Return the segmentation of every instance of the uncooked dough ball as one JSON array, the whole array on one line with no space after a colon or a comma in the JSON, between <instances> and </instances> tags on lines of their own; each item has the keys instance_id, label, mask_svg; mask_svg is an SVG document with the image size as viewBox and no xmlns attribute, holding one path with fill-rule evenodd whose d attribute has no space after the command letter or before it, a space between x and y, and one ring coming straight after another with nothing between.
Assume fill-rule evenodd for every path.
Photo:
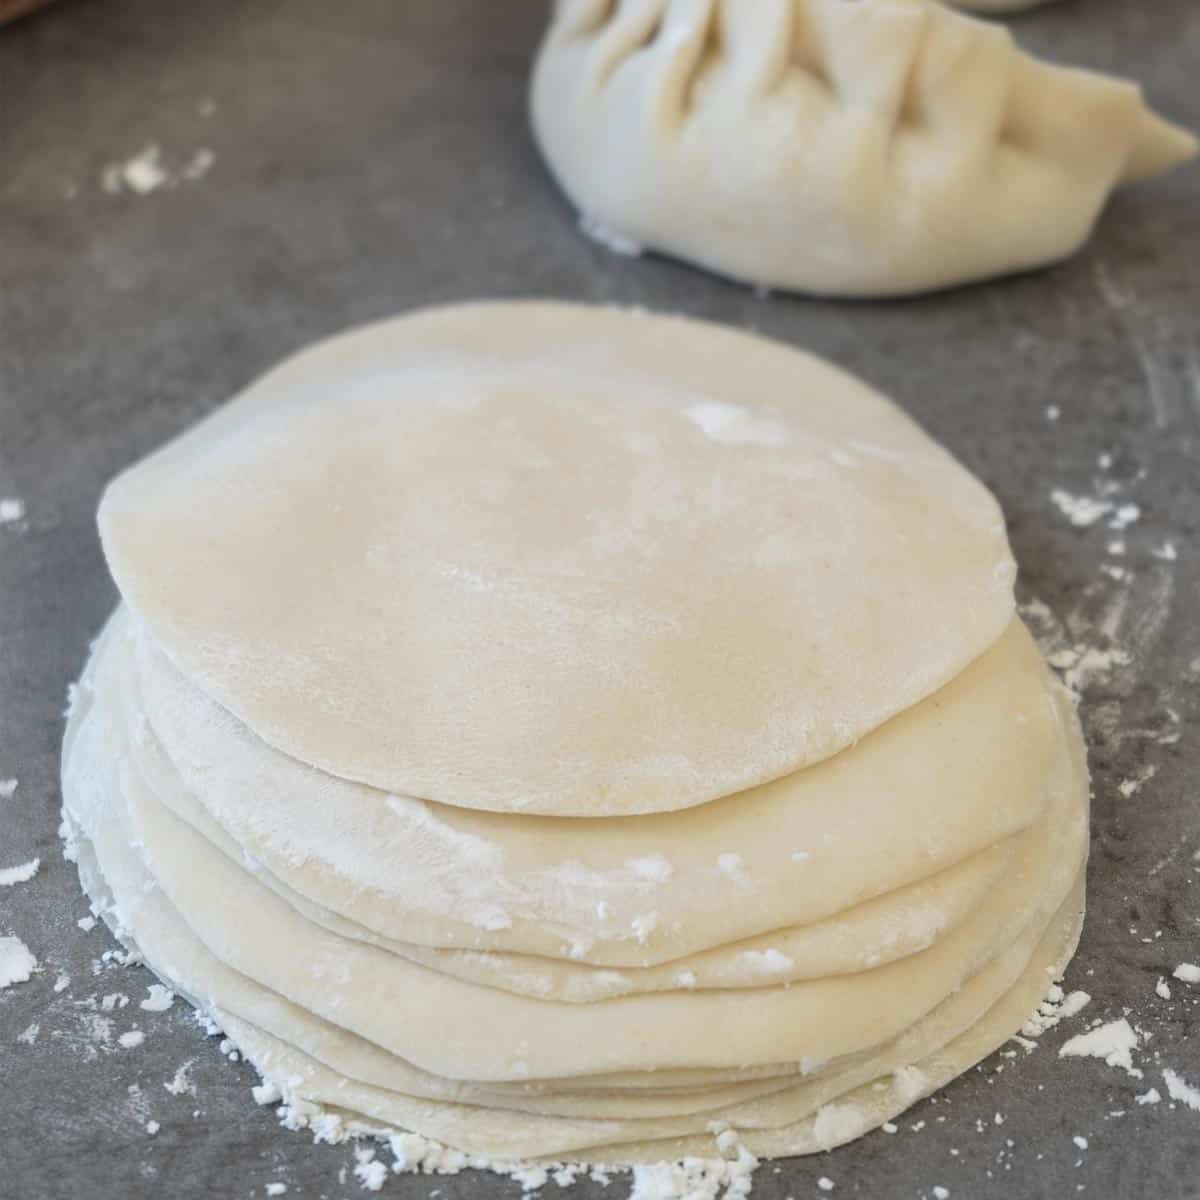
<instances>
[{"instance_id":1,"label":"uncooked dough ball","mask_svg":"<svg viewBox=\"0 0 1200 1200\"><path fill-rule=\"evenodd\" d=\"M1012 609L1013 565L995 499L892 404L836 368L781 345L701 322L569 305L499 302L428 311L353 332L301 353L108 487L100 530L123 601L95 645L70 712L63 756L64 821L85 889L112 928L168 984L214 1019L283 1095L293 1120L408 1130L477 1156L624 1163L718 1154L794 1155L829 1149L880 1124L982 1058L1023 1024L1078 940L1087 844L1088 777L1075 710Z\"/></svg>"},{"instance_id":2,"label":"uncooked dough ball","mask_svg":"<svg viewBox=\"0 0 1200 1200\"><path fill-rule=\"evenodd\" d=\"M549 168L581 213L583 227L618 249L655 249L750 283L828 295L896 297L1052 263L1073 253L1088 236L1112 187L1164 171L1195 155L1196 139L1151 113L1135 85L1095 73L1050 65L1020 52L1004 27L964 16L927 0L625 0L559 0L532 73L531 110L535 135Z\"/></svg>"}]
</instances>

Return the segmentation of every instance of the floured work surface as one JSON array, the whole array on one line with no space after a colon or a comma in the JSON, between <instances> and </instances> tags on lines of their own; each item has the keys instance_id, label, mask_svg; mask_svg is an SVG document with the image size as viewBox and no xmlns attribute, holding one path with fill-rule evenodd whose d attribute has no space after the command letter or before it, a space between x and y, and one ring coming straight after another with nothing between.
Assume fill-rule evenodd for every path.
<instances>
[{"instance_id":1,"label":"floured work surface","mask_svg":"<svg viewBox=\"0 0 1200 1200\"><path fill-rule=\"evenodd\" d=\"M1088 928L1060 1000L1017 1042L896 1124L834 1155L762 1167L753 1179L756 1196L846 1195L1010 1196L1060 1194L1189 1196L1200 1055L1182 1039L1200 990L1193 976L1199 829L1193 814L1200 631L1187 606L1198 580L1193 550L1200 513L1200 421L1195 378L1196 172L1187 172L1117 201L1082 258L1052 273L904 305L843 306L762 298L659 261L618 259L580 238L538 167L523 126L523 79L543 7L523 4L501 29L466 2L411 16L380 3L341 16L295 4L256 17L144 5L64 6L0 36L0 69L16 101L6 114L0 228L4 273L0 394L0 879L0 938L16 937L41 968L0 990L4 1183L21 1196L357 1195L370 1185L414 1196L539 1183L393 1175L391 1147L367 1161L279 1128L270 1103L254 1109L249 1070L229 1062L143 971L122 966L107 935L93 928L56 843L58 745L66 685L111 603L91 519L100 485L118 468L192 421L286 351L342 326L424 303L483 295L546 294L675 309L754 327L826 355L891 394L995 490L1009 516L1027 622L1083 700L1096 786ZM1153 100L1200 124L1185 66L1200 52L1200 20L1181 3L1164 7L1149 30L1133 5L1081 0L1023 21L1026 41L1061 57L1145 78ZM0 942L0 979L25 973L21 952ZM642 1179L643 1194L677 1191L677 1181ZM581 1179L576 1196L602 1195L600 1184ZM604 1195L627 1195L630 1183L617 1177Z\"/></svg>"}]
</instances>

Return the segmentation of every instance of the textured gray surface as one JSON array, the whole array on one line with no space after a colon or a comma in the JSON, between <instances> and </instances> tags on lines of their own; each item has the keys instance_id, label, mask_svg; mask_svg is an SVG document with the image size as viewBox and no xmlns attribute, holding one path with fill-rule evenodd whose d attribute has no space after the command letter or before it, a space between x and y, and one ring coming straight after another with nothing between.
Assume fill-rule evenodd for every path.
<instances>
[{"instance_id":1,"label":"textured gray surface","mask_svg":"<svg viewBox=\"0 0 1200 1200\"><path fill-rule=\"evenodd\" d=\"M44 968L33 980L0 992L0 1196L16 1198L261 1197L268 1182L286 1182L288 1198L360 1195L349 1147L314 1146L250 1103L251 1072L225 1060L183 1011L140 1012L147 974L97 961L111 939L75 926L87 910L57 845L57 748L65 690L113 599L91 522L99 488L114 471L200 415L283 353L342 326L424 303L476 296L552 295L681 310L758 328L830 356L891 393L996 490L1010 518L1024 596L1048 605L1035 623L1048 646L1120 651L1079 671L1096 788L1089 924L1067 982L1094 995L1083 1014L1046 1035L1034 1053L995 1058L908 1114L895 1136L878 1132L830 1156L763 1167L755 1182L762 1200L816 1196L819 1176L835 1181L833 1196L994 1198L1200 1196L1200 1113L1167 1102L1163 1066L1200 1085L1200 1047L1190 1040L1200 987L1172 981L1173 1000L1157 998L1154 983L1180 961L1200 961L1200 698L1200 332L1200 171L1194 168L1117 198L1082 256L1050 272L907 303L840 305L752 294L664 261L615 259L582 239L540 168L523 125L523 78L543 8L530 0L359 0L334 6L314 0L70 0L0 33L0 495L25 499L27 520L0 528L0 776L20 779L14 798L0 802L0 868L42 856L35 879L0 891L0 933L23 937ZM1129 72L1170 113L1200 127L1200 10L1189 0L1077 0L1020 21L1022 36L1066 59ZM1144 1034L1141 1083L1095 1060L1058 1060L1057 1046L1092 1020L1126 1014ZM142 195L104 191L103 166L157 142L171 171L207 147L216 161L204 178ZM1075 528L1051 499L1053 489L1140 506L1119 556L1104 521ZM396 1177L390 1194L467 1197L518 1190L487 1175L444 1180ZM113 1039L136 1024L148 1034L143 1047L122 1050ZM190 1059L194 1095L163 1088ZM128 1007L95 1012L107 993L129 994ZM1119 786L1154 767L1154 777L1128 797ZM1157 1107L1133 1103L1151 1085L1165 1097Z\"/></svg>"}]
</instances>

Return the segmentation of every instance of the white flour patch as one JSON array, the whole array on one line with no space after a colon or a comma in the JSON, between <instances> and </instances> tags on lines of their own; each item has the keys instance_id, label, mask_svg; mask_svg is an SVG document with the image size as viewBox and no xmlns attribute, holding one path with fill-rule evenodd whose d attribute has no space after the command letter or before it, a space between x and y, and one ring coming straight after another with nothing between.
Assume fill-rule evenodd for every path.
<instances>
[{"instance_id":1,"label":"white flour patch","mask_svg":"<svg viewBox=\"0 0 1200 1200\"><path fill-rule=\"evenodd\" d=\"M26 508L24 501L16 497L0 497L0 525L14 524L25 518Z\"/></svg>"},{"instance_id":2,"label":"white flour patch","mask_svg":"<svg viewBox=\"0 0 1200 1200\"><path fill-rule=\"evenodd\" d=\"M163 1086L170 1094L178 1096L187 1093L196 1094L195 1084L189 1078L189 1072L196 1059L189 1059L178 1067L171 1080L164 1082Z\"/></svg>"},{"instance_id":3,"label":"white flour patch","mask_svg":"<svg viewBox=\"0 0 1200 1200\"><path fill-rule=\"evenodd\" d=\"M1118 786L1118 790L1123 797L1127 799L1133 796L1148 782L1157 774L1157 766L1149 765L1136 775L1121 781Z\"/></svg>"},{"instance_id":4,"label":"white flour patch","mask_svg":"<svg viewBox=\"0 0 1200 1200\"><path fill-rule=\"evenodd\" d=\"M743 961L754 970L769 974L774 973L781 973L790 969L794 966L794 959L774 948L769 948L764 951L745 951L740 956Z\"/></svg>"},{"instance_id":5,"label":"white flour patch","mask_svg":"<svg viewBox=\"0 0 1200 1200\"><path fill-rule=\"evenodd\" d=\"M1200 983L1200 966L1190 963L1185 962L1176 966L1172 974L1174 978L1183 982L1191 984Z\"/></svg>"},{"instance_id":6,"label":"white flour patch","mask_svg":"<svg viewBox=\"0 0 1200 1200\"><path fill-rule=\"evenodd\" d=\"M1155 985L1155 992L1158 997L1164 1000L1170 1000L1172 996L1171 990L1165 979L1159 978Z\"/></svg>"},{"instance_id":7,"label":"white flour patch","mask_svg":"<svg viewBox=\"0 0 1200 1200\"><path fill-rule=\"evenodd\" d=\"M132 1049L140 1047L145 1042L145 1036L144 1032L135 1029L122 1034L117 1039L119 1045L123 1048L128 1049Z\"/></svg>"},{"instance_id":8,"label":"white flour patch","mask_svg":"<svg viewBox=\"0 0 1200 1200\"><path fill-rule=\"evenodd\" d=\"M204 177L215 163L215 155L210 149L202 147L196 150L185 160L172 167L165 159L159 145L151 143L126 160L111 162L105 165L101 173L101 186L107 194L131 193L141 197L164 189L173 189L184 183L194 182Z\"/></svg>"},{"instance_id":9,"label":"white flour patch","mask_svg":"<svg viewBox=\"0 0 1200 1200\"><path fill-rule=\"evenodd\" d=\"M1193 1111L1200 1112L1200 1089L1191 1085L1181 1076L1171 1068L1165 1068L1162 1073L1169 1097L1174 1100L1183 1104Z\"/></svg>"},{"instance_id":10,"label":"white flour patch","mask_svg":"<svg viewBox=\"0 0 1200 1200\"><path fill-rule=\"evenodd\" d=\"M28 981L37 967L36 959L23 942L15 936L2 936L0 940L0 990L15 984Z\"/></svg>"},{"instance_id":11,"label":"white flour patch","mask_svg":"<svg viewBox=\"0 0 1200 1200\"><path fill-rule=\"evenodd\" d=\"M1037 1010L1026 1022L1021 1031L1026 1038L1037 1038L1063 1021L1079 1014L1092 998L1087 992L1080 990L1073 991L1068 996L1059 984L1051 984L1046 997L1038 1006Z\"/></svg>"},{"instance_id":12,"label":"white flour patch","mask_svg":"<svg viewBox=\"0 0 1200 1200\"><path fill-rule=\"evenodd\" d=\"M1143 1072L1133 1066L1132 1051L1139 1047L1139 1037L1125 1018L1120 1018L1072 1038L1059 1049L1059 1057L1093 1057L1101 1059L1109 1066L1119 1067L1135 1078L1142 1078Z\"/></svg>"},{"instance_id":13,"label":"white flour patch","mask_svg":"<svg viewBox=\"0 0 1200 1200\"><path fill-rule=\"evenodd\" d=\"M16 1042L32 1046L36 1043L40 1030L40 1025L37 1021L29 1025L24 1031L17 1035Z\"/></svg>"},{"instance_id":14,"label":"white flour patch","mask_svg":"<svg viewBox=\"0 0 1200 1200\"><path fill-rule=\"evenodd\" d=\"M162 1012L171 1008L174 1002L175 996L174 992L159 984L151 984L148 989L148 997L140 1002L139 1008L149 1012Z\"/></svg>"},{"instance_id":15,"label":"white flour patch","mask_svg":"<svg viewBox=\"0 0 1200 1200\"><path fill-rule=\"evenodd\" d=\"M1051 501L1073 526L1084 528L1093 525L1102 518L1113 511L1114 506L1112 502L1093 497L1074 495L1062 489L1053 489L1050 494Z\"/></svg>"},{"instance_id":16,"label":"white flour patch","mask_svg":"<svg viewBox=\"0 0 1200 1200\"><path fill-rule=\"evenodd\" d=\"M1142 1106L1149 1105L1155 1105L1161 1102L1161 1095L1156 1088L1151 1087L1147 1092L1139 1094L1135 1096L1135 1103Z\"/></svg>"},{"instance_id":17,"label":"white flour patch","mask_svg":"<svg viewBox=\"0 0 1200 1200\"><path fill-rule=\"evenodd\" d=\"M4 800L11 799L17 790L18 782L17 778L0 779L0 800Z\"/></svg>"},{"instance_id":18,"label":"white flour patch","mask_svg":"<svg viewBox=\"0 0 1200 1200\"><path fill-rule=\"evenodd\" d=\"M13 886L17 884L26 882L34 877L40 866L40 858L35 858L25 863L11 868L0 869L0 887Z\"/></svg>"}]
</instances>

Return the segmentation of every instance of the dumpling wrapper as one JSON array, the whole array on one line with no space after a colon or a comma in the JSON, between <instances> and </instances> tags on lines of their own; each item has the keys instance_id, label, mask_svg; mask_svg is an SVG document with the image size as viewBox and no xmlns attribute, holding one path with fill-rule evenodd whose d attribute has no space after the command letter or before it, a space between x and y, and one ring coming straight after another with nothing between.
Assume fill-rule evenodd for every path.
<instances>
[{"instance_id":1,"label":"dumpling wrapper","mask_svg":"<svg viewBox=\"0 0 1200 1200\"><path fill-rule=\"evenodd\" d=\"M69 810L93 837L97 821L116 813L127 833L117 841L135 846L154 879L208 951L246 977L430 1073L463 1080L504 1081L665 1069L736 1068L788 1061L817 1063L856 1054L899 1035L980 970L1017 932L990 918L962 925L921 953L861 974L749 990L652 994L584 1005L548 1002L463 982L315 926L164 808L143 780L115 713L101 691L65 756L64 792ZM1062 904L1086 857L1087 776L1076 729L1064 722L1050 785L1071 814L1069 843L1048 863L1032 855L1024 891L1049 914Z\"/></svg>"},{"instance_id":2,"label":"dumpling wrapper","mask_svg":"<svg viewBox=\"0 0 1200 1200\"><path fill-rule=\"evenodd\" d=\"M1062 737L1058 688L1020 622L950 684L836 757L751 792L671 815L586 821L480 813L397 798L320 772L272 750L185 681L138 635L125 611L113 619L111 654L118 656L129 726L143 723L152 734L139 745L139 766L164 803L216 844L239 863L248 861L295 905L297 895L352 922L361 937L436 947L516 951L539 956L522 975L525 988L558 994L546 958L626 969L593 972L599 995L639 989L627 969L660 963L666 982L685 969L679 958L756 937L710 966L728 986L800 977L806 963L837 958L848 971L925 945L975 903L1006 863L1007 842L1040 826ZM478 953L459 955L460 970L486 982L497 973ZM834 918L877 896L886 901L856 925ZM800 924L794 944L777 935Z\"/></svg>"},{"instance_id":3,"label":"dumpling wrapper","mask_svg":"<svg viewBox=\"0 0 1200 1200\"><path fill-rule=\"evenodd\" d=\"M695 806L820 762L947 683L1000 636L1011 618L1014 568L1000 511L989 492L887 400L836 368L782 345L702 322L581 306L508 302L426 311L337 337L286 361L208 419L118 477L107 489L98 516L107 560L125 600L185 676L272 746L326 771L394 793L469 808L580 817L662 812Z\"/></svg>"},{"instance_id":4,"label":"dumpling wrapper","mask_svg":"<svg viewBox=\"0 0 1200 1200\"><path fill-rule=\"evenodd\" d=\"M1152 114L1136 85L1099 74L1044 63L1020 51L1007 29L918 0L560 0L537 58L531 84L532 126L546 162L591 229L616 247L655 249L754 284L828 295L891 296L916 293L1052 263L1073 253L1087 238L1112 187L1163 172L1196 154L1196 138Z\"/></svg>"}]
</instances>

